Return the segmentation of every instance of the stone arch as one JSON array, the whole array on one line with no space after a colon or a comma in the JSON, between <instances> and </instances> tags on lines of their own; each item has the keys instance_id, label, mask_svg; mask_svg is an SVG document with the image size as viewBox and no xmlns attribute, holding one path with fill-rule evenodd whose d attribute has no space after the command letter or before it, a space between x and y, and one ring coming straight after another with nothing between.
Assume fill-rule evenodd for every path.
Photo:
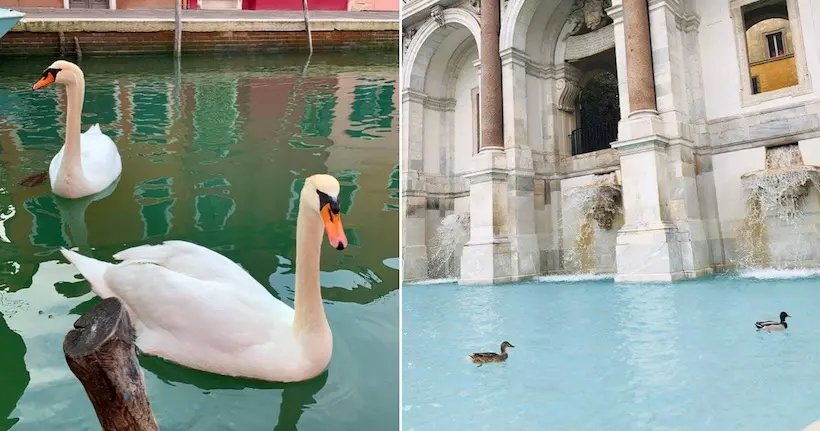
<instances>
[{"instance_id":1,"label":"stone arch","mask_svg":"<svg viewBox=\"0 0 820 431\"><path fill-rule=\"evenodd\" d=\"M455 97L455 86L462 69L466 64L469 58L478 54L478 48L470 39L465 39L453 52L445 68L446 74L442 80L442 92L444 97L451 98Z\"/></svg>"},{"instance_id":2,"label":"stone arch","mask_svg":"<svg viewBox=\"0 0 820 431\"><path fill-rule=\"evenodd\" d=\"M404 231L404 265L406 277L428 278L428 246L435 244L431 236L448 212L462 211L469 194L462 177L465 163L470 161L470 141L455 138L470 133L469 115L473 110L471 90L477 84L478 74L474 64L478 57L480 42L480 26L476 15L467 9L452 8L436 12L413 33L406 48L401 76L402 94L402 165L408 178L405 205L416 210L406 213L406 222L415 227ZM427 211L434 208L440 211Z\"/></svg>"},{"instance_id":3,"label":"stone arch","mask_svg":"<svg viewBox=\"0 0 820 431\"><path fill-rule=\"evenodd\" d=\"M783 4L777 4L760 7L755 9L746 15L744 22L746 32L752 27L757 24L768 19L778 18L780 19L789 20L788 10L785 3Z\"/></svg>"},{"instance_id":4,"label":"stone arch","mask_svg":"<svg viewBox=\"0 0 820 431\"><path fill-rule=\"evenodd\" d=\"M500 51L511 48L524 52L532 59L540 63L548 63L552 56L559 33L564 33L563 29L572 12L574 0L510 0L502 16L502 23L500 37Z\"/></svg>"},{"instance_id":5,"label":"stone arch","mask_svg":"<svg viewBox=\"0 0 820 431\"><path fill-rule=\"evenodd\" d=\"M472 105L464 105L471 100L470 90L465 90L465 85L473 87L471 81L479 78L473 62L478 60L480 28L476 15L466 9L455 8L444 10L422 23L409 42L402 72L403 114L406 118L413 117L412 121L417 127L403 127L403 134L408 151L408 159L418 172L437 175L452 174L457 165L451 156L464 151L463 141L456 141L454 135L465 126L468 133L472 128L464 125L465 115L474 109Z\"/></svg>"},{"instance_id":6,"label":"stone arch","mask_svg":"<svg viewBox=\"0 0 820 431\"><path fill-rule=\"evenodd\" d=\"M406 83L405 88L422 91L424 87L424 78L427 73L432 58L442 41L452 32L461 27L468 29L480 50L480 24L475 14L464 9L454 8L444 10L442 14L444 26L434 19L429 19L419 27L410 44L405 55L405 64L402 75L402 82Z\"/></svg>"}]
</instances>

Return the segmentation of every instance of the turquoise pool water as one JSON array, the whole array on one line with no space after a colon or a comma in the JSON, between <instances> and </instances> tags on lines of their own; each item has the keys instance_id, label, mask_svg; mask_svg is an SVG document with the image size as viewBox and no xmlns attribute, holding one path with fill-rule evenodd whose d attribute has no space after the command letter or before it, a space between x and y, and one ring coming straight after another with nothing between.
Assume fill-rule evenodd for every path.
<instances>
[{"instance_id":1,"label":"turquoise pool water","mask_svg":"<svg viewBox=\"0 0 820 431\"><path fill-rule=\"evenodd\" d=\"M820 278L762 279L723 276L667 285L615 285L611 280L579 282L531 283L504 286L408 285L403 288L403 426L406 431L462 430L576 430L777 431L800 430L820 417ZM515 345L507 362L476 367L465 358L470 352L496 350L504 339ZM754 321L775 319L781 310L794 316L786 333L756 333Z\"/></svg>"}]
</instances>

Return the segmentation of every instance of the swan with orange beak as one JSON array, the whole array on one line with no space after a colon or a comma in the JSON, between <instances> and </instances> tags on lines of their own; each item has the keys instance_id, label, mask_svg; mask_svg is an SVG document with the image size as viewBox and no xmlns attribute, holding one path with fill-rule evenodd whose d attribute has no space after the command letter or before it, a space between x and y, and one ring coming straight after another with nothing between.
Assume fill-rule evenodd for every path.
<instances>
[{"instance_id":1,"label":"swan with orange beak","mask_svg":"<svg viewBox=\"0 0 820 431\"><path fill-rule=\"evenodd\" d=\"M96 194L108 188L120 177L122 170L122 161L116 145L112 139L101 131L99 124L92 125L86 132L81 133L81 120L85 90L84 74L76 64L63 60L58 60L45 69L38 81L32 87L33 91L42 90L54 84L64 85L67 99L66 108L66 122L65 141L63 146L51 161L48 172L31 175L22 180L20 184L27 187L36 186L49 178L53 192L59 196L70 199L76 199Z\"/></svg>"},{"instance_id":2,"label":"swan with orange beak","mask_svg":"<svg viewBox=\"0 0 820 431\"><path fill-rule=\"evenodd\" d=\"M168 241L159 245L144 245L124 250L113 256L122 262L116 264L100 261L62 248L62 253L90 283L93 291L102 298L116 297L122 301L135 327L137 345L144 354L155 356L192 368L225 375L281 382L303 381L317 376L328 366L332 353L332 334L325 313L319 280L321 244L325 233L333 249L342 250L348 245L340 215L339 182L330 175L319 174L307 178L301 192L296 228L295 299L293 308L275 298L244 269L224 256L207 248L185 241Z\"/></svg>"}]
</instances>

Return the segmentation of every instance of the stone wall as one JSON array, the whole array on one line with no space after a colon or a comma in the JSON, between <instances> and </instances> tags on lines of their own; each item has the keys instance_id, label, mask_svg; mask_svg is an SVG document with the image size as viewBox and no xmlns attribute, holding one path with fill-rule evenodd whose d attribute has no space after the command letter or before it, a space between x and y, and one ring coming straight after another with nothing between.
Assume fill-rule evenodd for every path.
<instances>
[{"instance_id":1,"label":"stone wall","mask_svg":"<svg viewBox=\"0 0 820 431\"><path fill-rule=\"evenodd\" d=\"M183 32L182 48L184 53L236 52L275 52L306 51L309 47L304 31L263 31L257 32L235 31L223 32ZM165 53L173 51L174 31L158 31L154 32L64 32L66 43L64 48L66 55L75 55L74 37L78 39L83 55L134 54ZM314 49L318 51L332 51L352 49L396 49L398 44L398 31L327 31L312 33ZM6 34L0 41L0 56L23 56L38 55L59 56L61 51L60 44L60 34L55 32L23 32L13 31Z\"/></svg>"}]
</instances>

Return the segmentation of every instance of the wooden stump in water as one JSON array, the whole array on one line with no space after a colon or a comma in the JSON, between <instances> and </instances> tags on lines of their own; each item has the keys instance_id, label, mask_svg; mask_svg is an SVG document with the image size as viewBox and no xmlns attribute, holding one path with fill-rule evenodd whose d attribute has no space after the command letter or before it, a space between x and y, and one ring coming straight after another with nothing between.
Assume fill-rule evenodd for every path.
<instances>
[{"instance_id":1,"label":"wooden stump in water","mask_svg":"<svg viewBox=\"0 0 820 431\"><path fill-rule=\"evenodd\" d=\"M126 310L117 298L107 298L79 318L64 339L63 349L68 366L82 384L95 410L103 431L155 431L159 430L146 394L144 378L137 359L133 338L133 328Z\"/></svg>"}]
</instances>

